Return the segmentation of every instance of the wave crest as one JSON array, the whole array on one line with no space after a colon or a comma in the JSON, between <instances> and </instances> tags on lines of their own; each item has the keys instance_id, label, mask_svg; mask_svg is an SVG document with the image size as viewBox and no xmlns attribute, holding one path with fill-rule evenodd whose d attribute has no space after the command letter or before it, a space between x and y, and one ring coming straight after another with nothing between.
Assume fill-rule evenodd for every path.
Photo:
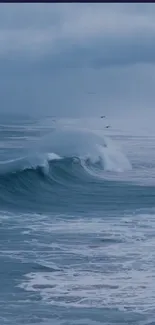
<instances>
[{"instance_id":1,"label":"wave crest","mask_svg":"<svg viewBox=\"0 0 155 325\"><path fill-rule=\"evenodd\" d=\"M113 172L123 172L127 170L131 170L132 166L127 158L116 146L111 140L93 132L82 130L64 129L57 130L51 134L43 138L39 146L35 148L35 154L32 154L12 160L5 161L0 163L0 175L15 173L30 169L35 170L40 167L45 175L52 173L52 162L56 162L62 159L64 164L66 163L66 159L70 159L72 164L77 163L84 168L85 171L90 174L99 177L104 177L104 171Z\"/></svg>"},{"instance_id":2,"label":"wave crest","mask_svg":"<svg viewBox=\"0 0 155 325\"><path fill-rule=\"evenodd\" d=\"M40 144L35 146L29 155L13 160L6 161L0 163L0 202L1 206L7 204L7 208L10 204L16 208L26 202L26 207L30 209L35 208L40 202L40 209L47 207L61 199L64 204L68 204L68 196L75 195L80 192L80 199L85 192L90 192L89 184L92 183L92 177L99 181L111 179L110 175L117 174L131 169L131 165L127 158L116 148L115 144L108 139L88 131L75 130L67 129L54 132L43 138ZM70 187L75 191L69 191Z\"/></svg>"}]
</instances>

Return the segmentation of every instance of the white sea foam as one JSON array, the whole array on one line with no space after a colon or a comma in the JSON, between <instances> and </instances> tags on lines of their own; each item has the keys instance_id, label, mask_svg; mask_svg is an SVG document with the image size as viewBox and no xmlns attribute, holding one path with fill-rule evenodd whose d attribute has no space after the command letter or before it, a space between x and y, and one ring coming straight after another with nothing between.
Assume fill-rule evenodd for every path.
<instances>
[{"instance_id":1,"label":"white sea foam","mask_svg":"<svg viewBox=\"0 0 155 325\"><path fill-rule=\"evenodd\" d=\"M57 306L64 306L80 308L90 308L94 307L101 308L105 307L123 309L127 311L133 311L141 313L153 312L155 304L154 267L155 254L154 249L155 223L154 212L137 211L133 214L129 213L125 213L121 218L116 216L110 217L106 219L93 217L74 220L65 220L66 216L57 216L51 223L51 218L47 217L40 217L32 221L32 216L25 216L24 220L25 226L30 232L29 240L27 244L30 249L17 254L17 258L24 259L38 263L38 271L28 273L19 285L23 290L37 292L45 302ZM50 269L47 271L39 271L39 265L44 265ZM13 251L0 253L3 254L13 255ZM16 226L23 229L23 225ZM35 236L36 240L30 240ZM16 258L16 252L14 252L14 258Z\"/></svg>"}]
</instances>

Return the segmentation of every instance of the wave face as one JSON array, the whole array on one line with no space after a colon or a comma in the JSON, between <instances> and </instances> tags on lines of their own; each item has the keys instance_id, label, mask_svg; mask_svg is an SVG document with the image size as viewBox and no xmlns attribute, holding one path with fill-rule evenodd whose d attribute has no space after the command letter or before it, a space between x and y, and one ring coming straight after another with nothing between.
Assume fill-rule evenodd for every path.
<instances>
[{"instance_id":1,"label":"wave face","mask_svg":"<svg viewBox=\"0 0 155 325\"><path fill-rule=\"evenodd\" d=\"M40 193L41 200L46 197L46 200L51 201L52 195L55 196L61 195L61 191L72 189L77 193L83 187L88 187L90 182L101 183L106 180L109 175L115 175L132 169L130 162L125 156L114 144L111 140L99 134L86 130L67 128L66 127L57 129L45 136L37 143L30 148L28 154L22 157L10 160L4 161L0 163L0 171L1 191L0 198L2 202L13 203L17 194L19 199L19 194L22 201L28 201L30 206L30 201L34 202L36 195L38 203L38 193Z\"/></svg>"}]
</instances>

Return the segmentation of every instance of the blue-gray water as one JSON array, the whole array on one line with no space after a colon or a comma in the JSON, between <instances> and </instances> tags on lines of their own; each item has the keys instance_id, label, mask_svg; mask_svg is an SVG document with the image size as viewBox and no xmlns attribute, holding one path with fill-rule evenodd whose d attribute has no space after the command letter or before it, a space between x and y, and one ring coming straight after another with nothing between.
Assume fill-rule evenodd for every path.
<instances>
[{"instance_id":1,"label":"blue-gray water","mask_svg":"<svg viewBox=\"0 0 155 325\"><path fill-rule=\"evenodd\" d=\"M155 209L155 183L154 179L155 173L155 137L151 135L133 135L132 128L130 132L125 132L118 128L111 131L103 129L96 124L93 132L93 120L90 129L85 120L83 124L84 128L79 128L82 122L71 124L66 127L64 123L53 123L51 118L36 120L32 118L9 118L2 116L0 130L0 275L0 324L19 325L23 324L72 325L128 324L147 325L155 324L155 287L154 283L155 271Z\"/></svg>"}]
</instances>

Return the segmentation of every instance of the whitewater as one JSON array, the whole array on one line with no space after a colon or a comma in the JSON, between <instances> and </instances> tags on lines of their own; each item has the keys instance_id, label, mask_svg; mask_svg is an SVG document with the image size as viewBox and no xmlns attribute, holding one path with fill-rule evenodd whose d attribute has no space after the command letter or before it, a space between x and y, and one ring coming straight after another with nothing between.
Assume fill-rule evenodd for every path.
<instances>
[{"instance_id":1,"label":"whitewater","mask_svg":"<svg viewBox=\"0 0 155 325\"><path fill-rule=\"evenodd\" d=\"M0 246L1 284L0 299L0 324L41 324L74 325L127 324L148 325L154 324L155 302L154 270L155 264L154 242L155 230L155 139L154 124L150 125L145 119L144 123L136 121L129 122L122 119L110 120L111 128L106 129L103 120L99 118L87 119L59 119L54 123L52 118L27 118L20 116L11 123L8 118L1 118L0 133Z\"/></svg>"}]
</instances>

